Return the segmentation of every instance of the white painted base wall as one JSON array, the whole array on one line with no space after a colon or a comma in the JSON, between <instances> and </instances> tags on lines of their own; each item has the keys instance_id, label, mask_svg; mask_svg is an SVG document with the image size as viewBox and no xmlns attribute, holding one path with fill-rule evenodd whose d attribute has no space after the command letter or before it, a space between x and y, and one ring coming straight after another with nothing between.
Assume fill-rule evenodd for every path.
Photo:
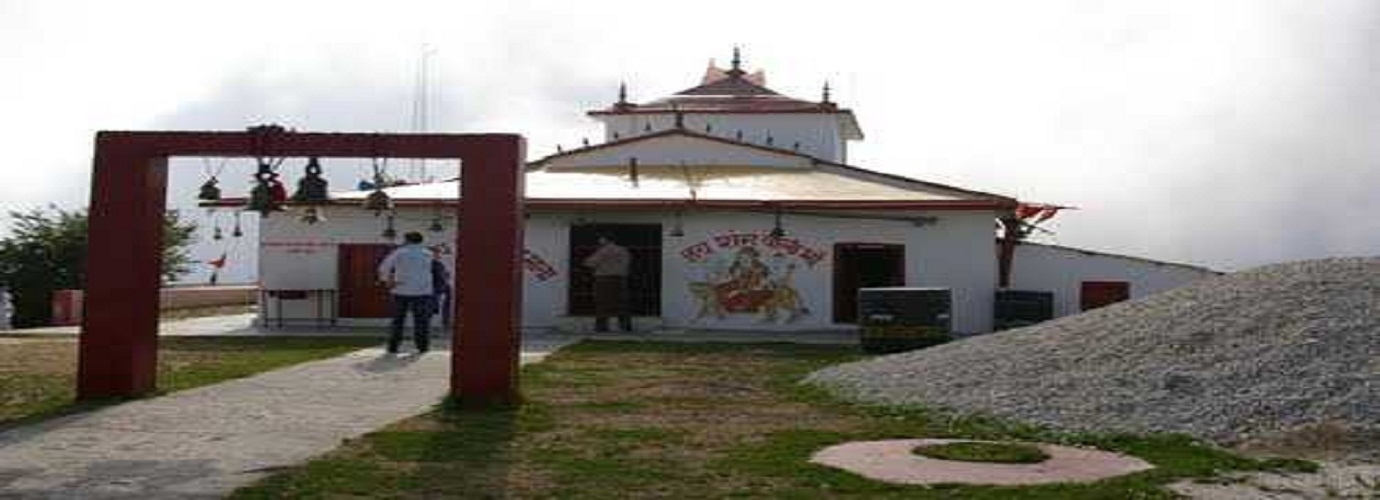
<instances>
[{"instance_id":1,"label":"white painted base wall","mask_svg":"<svg viewBox=\"0 0 1380 500\"><path fill-rule=\"evenodd\" d=\"M839 328L832 320L833 249L836 243L885 243L905 246L905 286L951 287L954 299L953 325L956 331L968 333L990 332L993 294L996 281L995 246L991 212L939 212L924 214L937 220L920 228L909 221L826 217L785 213L782 224L792 245L762 245L774 222L772 213L732 212L692 212L681 217L684 236L667 236L676 219L674 213L635 212L532 213L527 222L525 240L530 256L548 264L555 273L539 276L528 268L522 312L525 328L581 329L593 319L567 316L569 229L574 224L599 223L662 224L662 317L639 319L638 327L714 329L823 330ZM285 213L261 222L260 277L265 289L337 289L338 244L347 243L382 243L383 219L354 207L326 209L326 221L310 226ZM779 278L787 266L796 265L789 281L806 313L788 321L791 314L783 312L774 320L755 313L726 314L723 318L700 314L703 303L693 290L724 279L725 269L743 243L756 237L762 262ZM445 232L431 233L424 230L435 213L428 209L400 209L394 225L399 234L414 230L425 232L429 242L453 242L453 223L447 219ZM314 301L286 301L281 312L291 317L312 316ZM281 311L265 306L260 309L273 317Z\"/></svg>"}]
</instances>

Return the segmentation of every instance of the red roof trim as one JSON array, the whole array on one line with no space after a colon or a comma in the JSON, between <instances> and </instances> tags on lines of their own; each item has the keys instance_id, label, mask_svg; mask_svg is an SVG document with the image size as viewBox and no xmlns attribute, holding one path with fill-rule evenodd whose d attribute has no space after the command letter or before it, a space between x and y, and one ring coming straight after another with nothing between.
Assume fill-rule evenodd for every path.
<instances>
[{"instance_id":1,"label":"red roof trim","mask_svg":"<svg viewBox=\"0 0 1380 500\"><path fill-rule=\"evenodd\" d=\"M994 201L978 200L907 201L835 200L787 200L771 201L749 200L607 200L603 199L585 200L530 199L525 202L526 206L536 208L574 209L593 207L619 209L640 209L669 207L686 208L720 208L739 209L764 208L834 210L902 209L925 210L997 210L1009 208L1007 204Z\"/></svg>"},{"instance_id":2,"label":"red roof trim","mask_svg":"<svg viewBox=\"0 0 1380 500\"><path fill-rule=\"evenodd\" d=\"M529 163L529 166L537 166L545 163L549 160L606 148L615 147L644 140L675 135L680 135L719 142L726 144L750 148L772 153L788 155L822 163L821 159L795 151L760 145L697 132L683 128L671 128L643 135L630 137L553 154Z\"/></svg>"},{"instance_id":3,"label":"red roof trim","mask_svg":"<svg viewBox=\"0 0 1380 500\"><path fill-rule=\"evenodd\" d=\"M791 109L771 110L749 109L707 109L681 108L681 113L685 115L702 114L842 114L853 115L852 111L848 109ZM634 108L622 110L607 109L603 110L592 110L587 112L587 116L661 114L672 114L676 111L666 106L666 108Z\"/></svg>"},{"instance_id":4,"label":"red roof trim","mask_svg":"<svg viewBox=\"0 0 1380 500\"><path fill-rule=\"evenodd\" d=\"M554 209L582 209L589 208L637 210L663 208L748 209L777 209L856 210L882 209L895 210L901 209L953 211L960 210L999 210L1011 208L1010 205L994 200L941 200L931 201L849 200L784 200L774 201L752 200L709 200L663 199L636 200L620 199L529 199L524 200L524 206L531 208ZM458 200L411 199L394 198L395 206L411 207L457 206ZM200 203L201 207L241 207L247 203L247 199L239 198ZM359 206L364 200L334 200L324 206ZM310 206L288 202L286 206Z\"/></svg>"}]
</instances>

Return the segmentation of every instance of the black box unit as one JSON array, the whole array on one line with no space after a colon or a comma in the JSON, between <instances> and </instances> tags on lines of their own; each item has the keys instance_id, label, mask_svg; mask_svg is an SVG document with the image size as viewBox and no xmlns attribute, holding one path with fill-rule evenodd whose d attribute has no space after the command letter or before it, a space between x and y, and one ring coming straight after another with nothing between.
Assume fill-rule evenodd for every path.
<instances>
[{"instance_id":1,"label":"black box unit","mask_svg":"<svg viewBox=\"0 0 1380 500\"><path fill-rule=\"evenodd\" d=\"M996 292L994 307L994 329L1001 330L1027 326L1053 319L1053 304L1054 296L1053 292L1034 291L1002 290Z\"/></svg>"},{"instance_id":2,"label":"black box unit","mask_svg":"<svg viewBox=\"0 0 1380 500\"><path fill-rule=\"evenodd\" d=\"M890 353L922 348L952 340L951 323L952 298L949 288L885 287L881 288L863 288L858 291L858 314L860 329L860 342L864 351L871 353Z\"/></svg>"}]
</instances>

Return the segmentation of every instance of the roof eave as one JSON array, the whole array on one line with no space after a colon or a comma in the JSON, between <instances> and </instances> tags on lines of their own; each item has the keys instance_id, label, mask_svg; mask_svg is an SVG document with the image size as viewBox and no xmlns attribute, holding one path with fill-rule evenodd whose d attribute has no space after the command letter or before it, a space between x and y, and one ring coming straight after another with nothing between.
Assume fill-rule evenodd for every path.
<instances>
[{"instance_id":1,"label":"roof eave","mask_svg":"<svg viewBox=\"0 0 1380 500\"><path fill-rule=\"evenodd\" d=\"M846 115L852 116L852 111L844 108L832 109L801 109L779 110L741 109L723 109L709 110L689 108L677 110L661 108L635 108L621 110L611 109L587 110L586 115L591 117L608 116L633 115L662 114L670 115L678 112L683 115L706 114L823 114ZM859 128L858 133L862 134Z\"/></svg>"}]
</instances>

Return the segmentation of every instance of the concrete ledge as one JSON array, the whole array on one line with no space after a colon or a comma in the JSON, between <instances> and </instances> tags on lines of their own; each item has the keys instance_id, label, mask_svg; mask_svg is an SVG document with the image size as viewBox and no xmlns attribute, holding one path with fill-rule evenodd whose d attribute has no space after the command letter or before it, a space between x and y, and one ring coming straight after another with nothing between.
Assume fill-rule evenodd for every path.
<instances>
[{"instance_id":1,"label":"concrete ledge","mask_svg":"<svg viewBox=\"0 0 1380 500\"><path fill-rule=\"evenodd\" d=\"M919 485L953 483L983 485L1027 485L1072 482L1089 482L1151 469L1152 465L1135 457L1098 450L1031 442L1051 457L1046 461L1029 464L1011 464L953 461L930 458L913 453L917 446L980 441L947 439L909 439L844 443L824 449L812 455L811 462L841 469L882 482Z\"/></svg>"}]
</instances>

